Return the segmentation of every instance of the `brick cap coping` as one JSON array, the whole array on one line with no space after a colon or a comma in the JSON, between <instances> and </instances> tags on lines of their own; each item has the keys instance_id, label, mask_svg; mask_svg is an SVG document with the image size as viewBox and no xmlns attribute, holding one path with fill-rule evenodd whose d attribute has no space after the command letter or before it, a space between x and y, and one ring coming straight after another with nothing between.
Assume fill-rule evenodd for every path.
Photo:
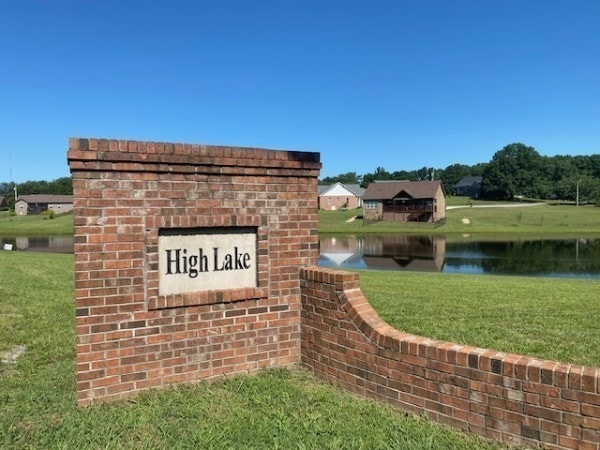
<instances>
[{"instance_id":1,"label":"brick cap coping","mask_svg":"<svg viewBox=\"0 0 600 450\"><path fill-rule=\"evenodd\" d=\"M334 285L337 292L338 299L346 312L363 334L384 351L422 356L436 360L526 381L554 386L581 390L587 392L600 394L600 368L570 364L481 348L423 337L400 331L394 328L381 319L365 297L359 286L359 274L332 269L314 267L301 268L301 279Z\"/></svg>"},{"instance_id":2,"label":"brick cap coping","mask_svg":"<svg viewBox=\"0 0 600 450\"><path fill-rule=\"evenodd\" d=\"M93 162L116 163L128 163L155 164L153 171L173 171L173 167L161 167L161 165L179 165L188 166L193 165L235 167L270 168L279 168L317 170L321 168L320 153L312 152L277 150L271 150L259 148L221 146L175 143L149 142L142 141L88 138L73 138L69 139L69 150L66 154L70 167L92 171L95 167L88 164ZM110 169L118 171L119 167L113 164ZM105 167L97 167L98 171ZM134 169L142 170L141 166Z\"/></svg>"}]
</instances>

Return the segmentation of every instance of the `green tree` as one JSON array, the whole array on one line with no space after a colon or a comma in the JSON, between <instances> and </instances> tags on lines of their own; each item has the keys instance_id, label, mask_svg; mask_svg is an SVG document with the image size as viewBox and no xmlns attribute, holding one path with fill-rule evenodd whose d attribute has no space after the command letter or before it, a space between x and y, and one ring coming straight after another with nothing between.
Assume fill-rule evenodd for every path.
<instances>
[{"instance_id":1,"label":"green tree","mask_svg":"<svg viewBox=\"0 0 600 450\"><path fill-rule=\"evenodd\" d=\"M349 172L331 177L326 177L321 180L319 184L329 185L334 184L338 182L345 184L360 184L362 178L355 172Z\"/></svg>"},{"instance_id":2,"label":"green tree","mask_svg":"<svg viewBox=\"0 0 600 450\"><path fill-rule=\"evenodd\" d=\"M19 194L49 194L49 186L48 182L44 180L38 181L33 180L29 180L24 182L17 185Z\"/></svg>"},{"instance_id":3,"label":"green tree","mask_svg":"<svg viewBox=\"0 0 600 450\"><path fill-rule=\"evenodd\" d=\"M366 187L371 183L377 180L388 180L393 179L391 175L387 170L382 167L377 167L373 173L368 173L364 175L363 174L361 186Z\"/></svg>"},{"instance_id":4,"label":"green tree","mask_svg":"<svg viewBox=\"0 0 600 450\"><path fill-rule=\"evenodd\" d=\"M418 177L417 172L413 170L413 171L400 170L398 171L394 171L391 175L391 179L396 180L405 180L414 181L418 179Z\"/></svg>"},{"instance_id":5,"label":"green tree","mask_svg":"<svg viewBox=\"0 0 600 450\"><path fill-rule=\"evenodd\" d=\"M540 186L539 179L543 172L544 161L536 150L521 143L514 143L506 146L501 150L495 153L491 161L484 170L482 184L484 198L493 199L512 199L516 196L539 197L543 196L535 189Z\"/></svg>"},{"instance_id":6,"label":"green tree","mask_svg":"<svg viewBox=\"0 0 600 450\"><path fill-rule=\"evenodd\" d=\"M434 178L434 174L435 170L433 167L425 167L425 166L417 170L417 173L418 181L422 181L431 180Z\"/></svg>"},{"instance_id":7,"label":"green tree","mask_svg":"<svg viewBox=\"0 0 600 450\"><path fill-rule=\"evenodd\" d=\"M579 203L585 203L594 202L600 189L600 180L596 178L589 176L582 176L579 180Z\"/></svg>"},{"instance_id":8,"label":"green tree","mask_svg":"<svg viewBox=\"0 0 600 450\"><path fill-rule=\"evenodd\" d=\"M69 195L73 193L72 182L72 177L61 177L49 183L49 189L51 194Z\"/></svg>"},{"instance_id":9,"label":"green tree","mask_svg":"<svg viewBox=\"0 0 600 450\"><path fill-rule=\"evenodd\" d=\"M455 185L463 178L471 175L471 169L469 166L461 164L452 164L445 169L439 176L443 183L445 187L447 193L453 192L453 186Z\"/></svg>"},{"instance_id":10,"label":"green tree","mask_svg":"<svg viewBox=\"0 0 600 450\"><path fill-rule=\"evenodd\" d=\"M479 163L470 167L470 175L473 176L482 176L485 170L489 163Z\"/></svg>"},{"instance_id":11,"label":"green tree","mask_svg":"<svg viewBox=\"0 0 600 450\"><path fill-rule=\"evenodd\" d=\"M32 194L43 194L64 195L68 195L72 194L72 177L62 177L49 182L44 180L30 180L17 184L17 187L19 195Z\"/></svg>"}]
</instances>

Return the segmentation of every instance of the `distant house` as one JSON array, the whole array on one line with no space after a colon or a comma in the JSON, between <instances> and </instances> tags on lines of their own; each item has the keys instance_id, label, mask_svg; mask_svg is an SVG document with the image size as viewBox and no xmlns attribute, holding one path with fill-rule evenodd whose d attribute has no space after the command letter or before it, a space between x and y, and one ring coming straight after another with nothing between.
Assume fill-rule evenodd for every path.
<instances>
[{"instance_id":1,"label":"distant house","mask_svg":"<svg viewBox=\"0 0 600 450\"><path fill-rule=\"evenodd\" d=\"M467 196L472 198L477 199L481 198L482 182L482 176L468 176L463 178L454 186L455 194L458 196Z\"/></svg>"},{"instance_id":2,"label":"distant house","mask_svg":"<svg viewBox=\"0 0 600 450\"><path fill-rule=\"evenodd\" d=\"M364 189L357 184L343 184L338 182L332 185L319 185L319 208L328 210L355 209L361 207L363 197Z\"/></svg>"},{"instance_id":3,"label":"distant house","mask_svg":"<svg viewBox=\"0 0 600 450\"><path fill-rule=\"evenodd\" d=\"M363 196L364 207L363 215L364 221L376 221L383 220L407 222L439 222L445 220L445 193L441 181L420 181L416 182L406 181L376 181L368 186Z\"/></svg>"},{"instance_id":4,"label":"distant house","mask_svg":"<svg viewBox=\"0 0 600 450\"><path fill-rule=\"evenodd\" d=\"M15 211L16 215L40 214L45 211L52 211L57 214L69 212L73 210L73 196L71 195L30 194L32 195L20 195L15 203Z\"/></svg>"}]
</instances>

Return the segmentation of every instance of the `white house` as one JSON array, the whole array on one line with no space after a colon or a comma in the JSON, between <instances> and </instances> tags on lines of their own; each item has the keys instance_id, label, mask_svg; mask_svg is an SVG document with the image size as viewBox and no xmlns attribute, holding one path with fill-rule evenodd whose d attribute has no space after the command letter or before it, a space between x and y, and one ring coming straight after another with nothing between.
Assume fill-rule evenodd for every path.
<instances>
[{"instance_id":1,"label":"white house","mask_svg":"<svg viewBox=\"0 0 600 450\"><path fill-rule=\"evenodd\" d=\"M365 190L357 184L343 184L339 182L332 185L319 185L319 208L329 210L352 209L360 208L362 205L362 197Z\"/></svg>"}]
</instances>

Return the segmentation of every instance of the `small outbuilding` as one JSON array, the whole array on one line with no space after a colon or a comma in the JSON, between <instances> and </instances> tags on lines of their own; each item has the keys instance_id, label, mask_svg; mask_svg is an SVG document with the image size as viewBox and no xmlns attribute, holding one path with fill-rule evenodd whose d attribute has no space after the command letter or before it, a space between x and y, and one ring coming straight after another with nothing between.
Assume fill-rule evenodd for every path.
<instances>
[{"instance_id":1,"label":"small outbuilding","mask_svg":"<svg viewBox=\"0 0 600 450\"><path fill-rule=\"evenodd\" d=\"M368 186L363 196L363 217L365 221L378 221L383 220L407 222L423 222L434 223L443 222L446 216L445 193L442 183L438 180L430 181L389 181L376 181Z\"/></svg>"}]
</instances>

